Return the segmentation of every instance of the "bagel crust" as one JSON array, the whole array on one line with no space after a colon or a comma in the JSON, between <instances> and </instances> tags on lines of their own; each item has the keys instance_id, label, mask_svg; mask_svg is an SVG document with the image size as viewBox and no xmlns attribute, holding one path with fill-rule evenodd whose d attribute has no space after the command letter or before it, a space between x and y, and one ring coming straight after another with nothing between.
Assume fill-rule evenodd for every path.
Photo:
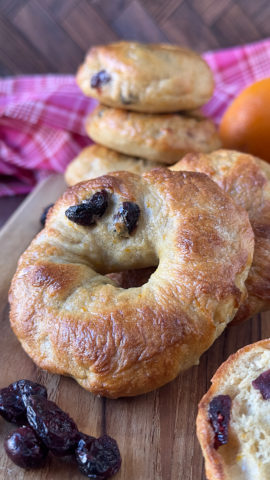
<instances>
[{"instance_id":1,"label":"bagel crust","mask_svg":"<svg viewBox=\"0 0 270 480\"><path fill-rule=\"evenodd\" d=\"M199 357L213 342L233 317L246 294L245 282L253 255L253 234L246 212L235 204L217 185L204 174L185 172L174 172L159 168L139 176L128 172L117 172L75 185L66 191L50 211L44 228L36 237L20 259L10 290L10 324L26 352L39 366L52 372L72 376L85 388L95 393L113 398L141 394L159 387L175 378L178 373L199 362ZM65 212L75 205L83 205L98 192L107 192L107 210L89 226L82 226L67 218ZM136 268L145 268L158 265L147 283L137 288L122 289L104 274ZM136 226L122 237L123 229L118 221L121 208L132 203L136 216Z\"/></svg>"},{"instance_id":2,"label":"bagel crust","mask_svg":"<svg viewBox=\"0 0 270 480\"><path fill-rule=\"evenodd\" d=\"M86 130L90 137L96 142L127 155L131 155L148 159L149 161L172 165L188 152L210 152L220 147L220 142L215 125L210 119L202 118L194 118L188 115L180 114L154 115L127 111L105 107L104 105L99 105L94 110L87 118L86 123Z\"/></svg>"},{"instance_id":3,"label":"bagel crust","mask_svg":"<svg viewBox=\"0 0 270 480\"><path fill-rule=\"evenodd\" d=\"M115 171L123 170L132 172L137 174L141 174L159 165L156 163L150 162L144 159L137 158L128 156L102 146L102 145L95 144L83 149L77 157L69 164L65 173L65 180L68 185L73 185L79 182L91 179Z\"/></svg>"},{"instance_id":4,"label":"bagel crust","mask_svg":"<svg viewBox=\"0 0 270 480\"><path fill-rule=\"evenodd\" d=\"M188 49L166 44L144 44L136 42L128 42L122 41L103 46L95 46L90 49L84 62L79 69L77 75L77 83L85 95L96 98L103 104L124 109L146 112L170 112L196 108L205 104L212 96L214 85L212 72L205 61L196 53Z\"/></svg>"},{"instance_id":5,"label":"bagel crust","mask_svg":"<svg viewBox=\"0 0 270 480\"><path fill-rule=\"evenodd\" d=\"M266 339L244 347L229 357L227 361L222 364L216 372L211 381L212 385L199 404L199 409L196 423L197 427L197 435L204 455L207 480L270 480L270 452L269 433L270 429L269 412L269 399L264 399L260 391L253 386L252 382L258 378L263 372L269 371L270 361L270 340ZM212 400L219 395L228 395L231 400L231 408L227 443L218 448L214 448L214 433L209 418L209 406Z\"/></svg>"},{"instance_id":6,"label":"bagel crust","mask_svg":"<svg viewBox=\"0 0 270 480\"><path fill-rule=\"evenodd\" d=\"M206 173L213 180L227 193L232 197L234 201L248 212L249 218L255 237L255 244L253 261L246 284L248 296L237 312L234 322L240 322L262 311L270 310L270 165L262 160L251 155L229 150L219 150L208 154L189 154L170 169L178 171L186 170Z\"/></svg>"}]
</instances>

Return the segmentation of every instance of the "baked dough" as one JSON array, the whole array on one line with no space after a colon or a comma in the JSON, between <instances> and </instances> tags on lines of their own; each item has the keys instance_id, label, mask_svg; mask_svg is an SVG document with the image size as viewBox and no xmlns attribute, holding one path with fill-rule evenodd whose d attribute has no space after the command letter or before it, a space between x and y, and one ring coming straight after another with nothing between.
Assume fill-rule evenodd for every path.
<instances>
[{"instance_id":1,"label":"baked dough","mask_svg":"<svg viewBox=\"0 0 270 480\"><path fill-rule=\"evenodd\" d=\"M270 165L263 161L253 156L235 151L225 150L219 150L208 155L198 154L189 154L178 163L171 168L174 170L186 170L207 173L226 193L230 194L234 201L248 212L249 217L255 236L255 245L253 263L246 284L248 292L248 298L241 306L233 322L244 320L262 311L270 310Z\"/></svg>"},{"instance_id":2,"label":"baked dough","mask_svg":"<svg viewBox=\"0 0 270 480\"><path fill-rule=\"evenodd\" d=\"M84 62L79 69L77 75L77 82L84 94L96 98L102 103L109 106L144 112L171 112L196 108L205 104L212 96L214 85L212 72L205 61L196 53L188 49L176 46L163 44L146 44L123 41L107 45L91 47Z\"/></svg>"},{"instance_id":3,"label":"baked dough","mask_svg":"<svg viewBox=\"0 0 270 480\"><path fill-rule=\"evenodd\" d=\"M68 185L73 185L79 182L94 178L115 171L126 170L138 174L148 171L158 165L158 163L150 162L146 160L128 156L102 146L102 145L95 144L83 149L80 153L68 166L65 173L65 180Z\"/></svg>"},{"instance_id":4,"label":"baked dough","mask_svg":"<svg viewBox=\"0 0 270 480\"><path fill-rule=\"evenodd\" d=\"M268 390L270 394L270 374L269 370L270 362L270 340L266 339L245 347L241 349L220 366L212 379L212 386L200 402L197 420L197 434L205 459L206 476L208 480L270 480L270 445L269 438L270 432L269 399L264 399L261 392L251 383L268 370ZM214 431L209 420L209 411L211 402L220 395L227 396L231 399L231 404L227 443L215 449Z\"/></svg>"},{"instance_id":5,"label":"baked dough","mask_svg":"<svg viewBox=\"0 0 270 480\"><path fill-rule=\"evenodd\" d=\"M235 314L246 293L245 282L253 257L253 234L246 212L240 208L206 175L188 172L172 172L166 169L158 168L139 176L128 172L117 172L78 184L68 189L49 212L44 229L36 237L20 259L10 290L10 319L12 328L26 351L39 367L53 372L72 376L85 388L97 394L112 397L137 395L154 389L173 379L180 371L198 363L202 353L209 348ZM148 281L140 288L122 289L104 274L136 268L144 268L159 265ZM79 222L97 222L86 227L74 222L74 214ZM133 216L124 216L124 210L133 210ZM107 194L107 208L102 210ZM104 202L96 202L97 198L103 197ZM133 223L132 231L127 227Z\"/></svg>"},{"instance_id":6,"label":"baked dough","mask_svg":"<svg viewBox=\"0 0 270 480\"><path fill-rule=\"evenodd\" d=\"M193 118L187 115L181 114L152 115L115 109L100 105L87 117L86 124L86 130L90 137L96 142L120 152L130 155L145 158L150 161L159 162L163 164L173 164L188 152L210 152L220 147L221 145L216 128L212 120L204 118L203 119Z\"/></svg>"}]
</instances>

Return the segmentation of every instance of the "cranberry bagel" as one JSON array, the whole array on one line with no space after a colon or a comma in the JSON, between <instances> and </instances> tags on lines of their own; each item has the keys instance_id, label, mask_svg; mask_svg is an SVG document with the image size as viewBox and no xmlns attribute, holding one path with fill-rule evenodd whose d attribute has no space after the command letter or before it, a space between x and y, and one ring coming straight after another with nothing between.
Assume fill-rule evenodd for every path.
<instances>
[{"instance_id":1,"label":"cranberry bagel","mask_svg":"<svg viewBox=\"0 0 270 480\"><path fill-rule=\"evenodd\" d=\"M83 149L80 153L68 166L65 173L65 180L68 185L73 185L79 182L91 179L115 171L123 170L138 174L141 174L159 165L141 158L127 156L118 152L98 144L94 144Z\"/></svg>"},{"instance_id":2,"label":"cranberry bagel","mask_svg":"<svg viewBox=\"0 0 270 480\"><path fill-rule=\"evenodd\" d=\"M178 171L193 171L205 173L221 187L223 191L229 194L237 204L241 206L248 212L249 218L255 237L255 244L253 261L246 284L248 292L248 296L246 300L241 306L234 320L236 322L244 320L260 312L270 310L270 165L262 160L251 155L229 150L218 150L209 154L188 154L170 169Z\"/></svg>"},{"instance_id":3,"label":"cranberry bagel","mask_svg":"<svg viewBox=\"0 0 270 480\"><path fill-rule=\"evenodd\" d=\"M220 147L221 145L216 128L212 120L202 117L200 118L181 113L167 114L150 114L125 111L121 109L109 108L103 105L99 105L87 116L85 126L87 134L96 142L109 148L128 155L147 159L148 161L157 162L164 165L172 165L182 157L189 152L203 152L208 153Z\"/></svg>"},{"instance_id":4,"label":"cranberry bagel","mask_svg":"<svg viewBox=\"0 0 270 480\"><path fill-rule=\"evenodd\" d=\"M84 94L96 98L103 104L124 109L146 112L170 112L196 108L206 103L211 97L214 87L213 75L208 65L198 54L188 49L168 44L145 44L137 42L130 42L122 41L106 45L94 46L88 52L84 62L79 69L76 78L78 84Z\"/></svg>"},{"instance_id":5,"label":"cranberry bagel","mask_svg":"<svg viewBox=\"0 0 270 480\"><path fill-rule=\"evenodd\" d=\"M232 319L246 294L245 282L253 256L253 234L246 212L235 204L215 183L202 173L174 172L159 168L139 176L128 172L117 172L78 184L68 189L49 212L45 227L36 237L21 257L10 290L10 324L26 352L40 367L53 372L72 376L85 388L97 394L112 397L137 395L154 389L173 379L180 371L198 363L201 355L213 342ZM142 287L125 289L120 288L104 274L136 268L144 268L159 265L148 281Z\"/></svg>"},{"instance_id":6,"label":"cranberry bagel","mask_svg":"<svg viewBox=\"0 0 270 480\"><path fill-rule=\"evenodd\" d=\"M270 480L270 445L269 441L270 425L269 411L270 407L270 340L266 339L244 347L234 354L230 356L228 360L221 365L212 379L212 386L202 399L199 405L199 411L197 419L197 433L205 459L206 476L208 480Z\"/></svg>"}]
</instances>

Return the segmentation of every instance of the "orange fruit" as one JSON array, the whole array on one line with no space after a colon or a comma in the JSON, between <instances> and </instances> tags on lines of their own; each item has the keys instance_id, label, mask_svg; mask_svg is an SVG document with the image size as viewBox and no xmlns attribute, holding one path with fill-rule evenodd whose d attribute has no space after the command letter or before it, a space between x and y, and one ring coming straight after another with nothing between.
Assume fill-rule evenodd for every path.
<instances>
[{"instance_id":1,"label":"orange fruit","mask_svg":"<svg viewBox=\"0 0 270 480\"><path fill-rule=\"evenodd\" d=\"M234 100L225 112L220 125L220 136L224 147L234 149L252 154L270 162L270 78L266 78L255 83L249 86L240 93Z\"/></svg>"}]
</instances>

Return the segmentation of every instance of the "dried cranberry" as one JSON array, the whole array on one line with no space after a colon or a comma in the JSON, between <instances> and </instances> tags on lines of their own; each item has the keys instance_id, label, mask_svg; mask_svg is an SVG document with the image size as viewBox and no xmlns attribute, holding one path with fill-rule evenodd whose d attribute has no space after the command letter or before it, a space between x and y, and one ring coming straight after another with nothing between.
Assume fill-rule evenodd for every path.
<instances>
[{"instance_id":1,"label":"dried cranberry","mask_svg":"<svg viewBox=\"0 0 270 480\"><path fill-rule=\"evenodd\" d=\"M124 94L121 92L120 91L120 96L121 102L122 104L127 105L134 104L138 102L138 96L133 94L134 93L129 92L128 94Z\"/></svg>"},{"instance_id":2,"label":"dried cranberry","mask_svg":"<svg viewBox=\"0 0 270 480\"><path fill-rule=\"evenodd\" d=\"M93 210L93 214L99 217L101 217L105 212L108 206L108 194L105 189L101 191L95 193L90 200L91 205Z\"/></svg>"},{"instance_id":3,"label":"dried cranberry","mask_svg":"<svg viewBox=\"0 0 270 480\"><path fill-rule=\"evenodd\" d=\"M85 226L89 226L95 224L96 217L101 217L105 212L108 206L108 193L104 190L95 193L90 200L85 201L80 204L69 207L65 212L68 219L80 225Z\"/></svg>"},{"instance_id":4,"label":"dried cranberry","mask_svg":"<svg viewBox=\"0 0 270 480\"><path fill-rule=\"evenodd\" d=\"M32 428L28 426L22 426L9 435L5 441L4 445L6 453L13 462L20 467L27 469L28 468L39 468L43 466L48 453L48 449L45 446L39 439Z\"/></svg>"},{"instance_id":5,"label":"dried cranberry","mask_svg":"<svg viewBox=\"0 0 270 480\"><path fill-rule=\"evenodd\" d=\"M93 439L93 437L89 437L89 439L82 438L79 442L75 453L78 465L81 472L91 479L97 479L101 480L106 479L118 472L121 465L121 456L116 441L107 435L105 435L97 439Z\"/></svg>"},{"instance_id":6,"label":"dried cranberry","mask_svg":"<svg viewBox=\"0 0 270 480\"><path fill-rule=\"evenodd\" d=\"M20 392L22 396L26 395L26 396L30 395L34 395L41 396L45 398L47 398L47 390L44 386L29 380L22 379L12 383L13 389Z\"/></svg>"},{"instance_id":7,"label":"dried cranberry","mask_svg":"<svg viewBox=\"0 0 270 480\"><path fill-rule=\"evenodd\" d=\"M97 438L86 434L82 432L79 432L78 441L78 442L82 439L86 441L90 441L91 439L94 440Z\"/></svg>"},{"instance_id":8,"label":"dried cranberry","mask_svg":"<svg viewBox=\"0 0 270 480\"><path fill-rule=\"evenodd\" d=\"M97 89L111 81L111 77L109 73L105 70L101 70L92 76L90 83L91 84L91 88L97 88Z\"/></svg>"},{"instance_id":9,"label":"dried cranberry","mask_svg":"<svg viewBox=\"0 0 270 480\"><path fill-rule=\"evenodd\" d=\"M259 390L263 398L263 399L268 400L270 399L270 370L267 370L257 377L252 383L252 384L254 388Z\"/></svg>"},{"instance_id":10,"label":"dried cranberry","mask_svg":"<svg viewBox=\"0 0 270 480\"><path fill-rule=\"evenodd\" d=\"M209 419L215 434L214 445L215 450L220 446L226 444L228 441L228 429L230 418L231 402L231 398L227 395L220 395L213 398L209 406Z\"/></svg>"},{"instance_id":11,"label":"dried cranberry","mask_svg":"<svg viewBox=\"0 0 270 480\"><path fill-rule=\"evenodd\" d=\"M9 385L9 386L0 390L0 414L8 421L20 425L27 423L26 414L26 409L25 405L24 400L27 396L32 394L47 397L47 392L45 387L29 380L22 379Z\"/></svg>"},{"instance_id":12,"label":"dried cranberry","mask_svg":"<svg viewBox=\"0 0 270 480\"><path fill-rule=\"evenodd\" d=\"M70 417L53 402L37 396L29 396L27 402L27 418L30 425L35 431L38 436L52 453L57 456L61 456L68 455L73 453L77 445L79 434L76 424Z\"/></svg>"},{"instance_id":13,"label":"dried cranberry","mask_svg":"<svg viewBox=\"0 0 270 480\"><path fill-rule=\"evenodd\" d=\"M123 202L123 203L118 212L113 218L116 231L121 235L125 236L125 233L131 234L135 228L137 224L139 218L140 212L140 208L136 203L130 202Z\"/></svg>"},{"instance_id":14,"label":"dried cranberry","mask_svg":"<svg viewBox=\"0 0 270 480\"><path fill-rule=\"evenodd\" d=\"M54 206L54 204L49 204L43 211L41 216L40 218L40 222L43 227L45 226L45 224L48 212L49 212L50 208Z\"/></svg>"}]
</instances>

